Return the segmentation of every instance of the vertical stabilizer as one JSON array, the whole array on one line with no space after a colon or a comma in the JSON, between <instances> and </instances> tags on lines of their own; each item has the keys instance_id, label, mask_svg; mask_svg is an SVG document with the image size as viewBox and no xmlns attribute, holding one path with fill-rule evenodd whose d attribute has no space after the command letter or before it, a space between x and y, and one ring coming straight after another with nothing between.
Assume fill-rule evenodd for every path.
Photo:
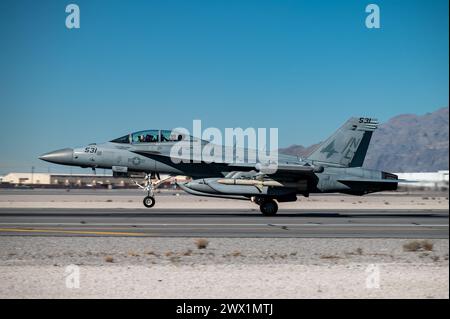
<instances>
[{"instance_id":1,"label":"vertical stabilizer","mask_svg":"<svg viewBox=\"0 0 450 319\"><path fill-rule=\"evenodd\" d=\"M373 132L378 127L378 123L377 119L361 117L362 118L351 118L330 137L324 142L319 145L306 159L318 163L329 164L344 167L362 167Z\"/></svg>"}]
</instances>

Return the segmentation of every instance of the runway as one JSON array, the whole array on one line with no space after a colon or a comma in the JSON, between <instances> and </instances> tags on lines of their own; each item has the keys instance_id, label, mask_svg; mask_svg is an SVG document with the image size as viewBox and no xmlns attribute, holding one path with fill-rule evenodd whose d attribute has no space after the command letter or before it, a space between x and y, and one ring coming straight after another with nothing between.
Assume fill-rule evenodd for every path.
<instances>
[{"instance_id":1,"label":"runway","mask_svg":"<svg viewBox=\"0 0 450 319\"><path fill-rule=\"evenodd\" d=\"M281 210L276 217L264 217L255 209L240 210L218 209L213 210L185 209L154 209L150 210L140 209L70 209L0 208L0 236L80 236L151 237L220 237L239 238L243 237L260 238L368 238L449 238L449 210L360 210Z\"/></svg>"}]
</instances>

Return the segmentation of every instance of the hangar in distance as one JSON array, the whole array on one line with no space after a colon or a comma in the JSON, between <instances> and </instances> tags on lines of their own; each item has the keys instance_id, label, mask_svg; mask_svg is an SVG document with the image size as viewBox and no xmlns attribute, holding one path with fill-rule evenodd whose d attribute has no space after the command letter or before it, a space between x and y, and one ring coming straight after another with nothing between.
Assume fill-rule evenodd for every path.
<instances>
[{"instance_id":1,"label":"hangar in distance","mask_svg":"<svg viewBox=\"0 0 450 319\"><path fill-rule=\"evenodd\" d=\"M171 151L174 145L182 145L188 149L192 158L201 158L201 154L195 154L194 143L199 143L201 149L212 146L210 142L202 140L170 130L148 130L131 133L106 143L94 144L79 148L67 148L43 154L40 159L49 162L64 165L97 168L112 169L114 176L131 176L137 173L145 173L144 185L137 183L147 194L142 202L147 208L155 205L154 191L162 182L159 177L160 173L172 175L183 175L192 177L192 181L178 185L185 191L193 195L248 200L258 204L263 215L268 216L276 215L279 203L296 201L299 194L307 197L312 193L341 193L360 196L371 193L388 190L396 190L399 181L397 176L387 172L362 168L373 131L377 128L378 123L375 119L362 117L349 120L305 158L279 154L275 170L268 169L269 163L263 161L258 150L254 152L256 156L252 160L229 162L224 160L223 154L215 157L208 163L201 160L190 160L175 158ZM243 149L247 155L249 149Z\"/></svg>"}]
</instances>

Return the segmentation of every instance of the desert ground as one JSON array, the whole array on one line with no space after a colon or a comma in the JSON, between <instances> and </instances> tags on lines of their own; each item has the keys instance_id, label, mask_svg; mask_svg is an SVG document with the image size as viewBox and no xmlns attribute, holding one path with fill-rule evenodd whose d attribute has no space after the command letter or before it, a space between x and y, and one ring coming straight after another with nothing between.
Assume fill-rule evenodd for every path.
<instances>
[{"instance_id":1,"label":"desert ground","mask_svg":"<svg viewBox=\"0 0 450 319\"><path fill-rule=\"evenodd\" d=\"M45 235L38 233L0 233L0 298L449 298L448 193L390 193L359 197L340 195L312 196L293 203L281 204L283 214L306 212L313 217L315 211L331 210L355 212L383 211L389 217L390 212L398 218L420 214L420 219L434 224L438 213L441 224L440 238L380 238L365 238L357 234L352 237L303 238L223 237L146 237L113 235L103 236L50 233ZM142 193L135 191L75 191L27 190L23 192L1 190L0 195L0 221L5 229L9 220L20 208L25 210L22 220L41 214L46 218L51 218L44 212L52 210L58 214L58 209L81 210L88 215L90 209L105 211L118 210L123 218L138 225L136 214L126 218L128 211L148 212L141 205ZM254 203L194 197L171 191L162 191L157 198L157 205L167 220L200 220L202 210L215 211L221 221L240 220L239 214L222 214L221 210L238 210L254 223L261 218ZM33 231L35 226L23 226L20 230ZM350 216L337 218L351 224ZM299 213L293 217L300 221L306 218ZM146 220L159 218L150 214ZM191 211L183 213L187 207Z\"/></svg>"}]
</instances>

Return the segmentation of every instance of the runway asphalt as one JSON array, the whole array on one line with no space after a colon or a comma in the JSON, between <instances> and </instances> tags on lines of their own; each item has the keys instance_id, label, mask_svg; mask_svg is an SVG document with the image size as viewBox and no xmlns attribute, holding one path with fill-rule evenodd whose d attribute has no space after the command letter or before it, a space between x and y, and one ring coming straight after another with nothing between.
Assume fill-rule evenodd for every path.
<instances>
[{"instance_id":1,"label":"runway asphalt","mask_svg":"<svg viewBox=\"0 0 450 319\"><path fill-rule=\"evenodd\" d=\"M349 210L280 210L276 217L263 217L257 209L247 210L234 210L220 209L214 210L180 209L70 209L0 208L0 236L102 236L145 237L259 237L342 238L449 238L449 210L443 210L365 210L361 211Z\"/></svg>"}]
</instances>

